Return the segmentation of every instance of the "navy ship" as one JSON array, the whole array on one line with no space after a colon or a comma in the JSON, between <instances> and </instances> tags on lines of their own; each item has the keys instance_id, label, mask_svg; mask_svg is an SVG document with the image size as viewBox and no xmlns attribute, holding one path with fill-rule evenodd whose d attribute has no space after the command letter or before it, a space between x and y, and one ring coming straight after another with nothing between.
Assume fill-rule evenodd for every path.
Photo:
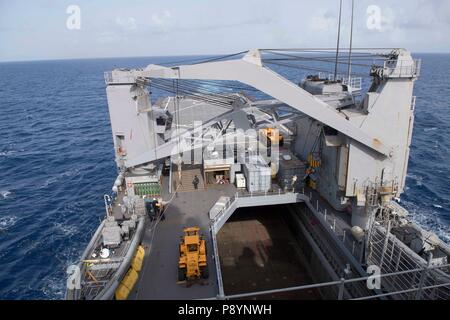
<instances>
[{"instance_id":1,"label":"navy ship","mask_svg":"<svg viewBox=\"0 0 450 320\"><path fill-rule=\"evenodd\" d=\"M389 299L448 299L450 294L449 260L450 248L439 237L412 222L406 209L400 205L399 198L404 190L414 121L414 83L419 78L421 63L405 49L340 49L336 49L254 49L226 56L162 66L151 64L139 69L117 69L104 73L118 176L109 194L104 196L105 217L77 265L68 269L66 299L271 299ZM277 66L312 71L301 82L294 82L277 71ZM334 63L334 71L315 73L314 63ZM338 74L338 65L348 67L346 74Z\"/></svg>"}]
</instances>

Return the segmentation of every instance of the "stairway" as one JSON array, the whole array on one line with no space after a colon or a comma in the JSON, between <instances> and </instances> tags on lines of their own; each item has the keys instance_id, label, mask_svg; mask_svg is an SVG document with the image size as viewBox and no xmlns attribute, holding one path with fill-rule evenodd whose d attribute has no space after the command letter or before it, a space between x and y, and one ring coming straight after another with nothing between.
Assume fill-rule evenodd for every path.
<instances>
[{"instance_id":1,"label":"stairway","mask_svg":"<svg viewBox=\"0 0 450 320\"><path fill-rule=\"evenodd\" d=\"M182 166L181 177L181 183L179 186L178 171L175 165L172 173L173 179L174 185L173 183L174 189L178 186L177 192L188 192L201 191L205 189L203 177L200 166ZM196 174L199 180L198 189L196 190L192 182Z\"/></svg>"}]
</instances>

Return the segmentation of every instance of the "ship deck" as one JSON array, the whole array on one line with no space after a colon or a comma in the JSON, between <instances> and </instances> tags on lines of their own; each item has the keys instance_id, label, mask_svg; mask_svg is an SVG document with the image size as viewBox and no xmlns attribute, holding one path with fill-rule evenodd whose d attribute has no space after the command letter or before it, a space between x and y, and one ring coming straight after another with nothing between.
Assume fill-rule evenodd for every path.
<instances>
[{"instance_id":1,"label":"ship deck","mask_svg":"<svg viewBox=\"0 0 450 320\"><path fill-rule=\"evenodd\" d=\"M234 185L217 185L201 191L183 192L178 193L174 196L168 193L168 179L165 179L163 185L163 197L164 201L172 200L165 210L165 219L160 221L156 227L152 223L147 226L143 240L143 244L146 249L146 259L134 292L130 299L146 300L151 299L199 299L217 297L218 291L216 269L212 254L213 250L210 229L209 210L221 196L230 196L235 192ZM209 280L207 284L194 284L188 288L177 283L178 251L179 240L185 226L199 226L206 241L209 271Z\"/></svg>"},{"instance_id":2,"label":"ship deck","mask_svg":"<svg viewBox=\"0 0 450 320\"><path fill-rule=\"evenodd\" d=\"M230 184L209 186L205 189L170 194L168 189L169 179L164 177L162 187L162 196L164 200L169 202L165 211L165 219L157 222L148 222L142 242L146 250L145 262L134 290L129 299L145 300L160 299L199 299L218 298L219 292L216 263L214 259L212 238L210 227L209 211L221 196L233 196L236 192L235 186ZM177 284L178 252L179 241L185 226L199 226L206 240L209 271L209 281L203 284L195 283L188 287ZM303 269L300 262L290 260L287 267L289 272L285 268L286 261L278 261L268 262L268 269L277 271L271 276L264 275L264 282L269 278L276 280L276 273L291 273L298 267L299 276L291 281L286 281L286 274L283 281L274 281L272 288L279 288L290 286L287 282L306 282L307 276L301 272ZM229 268L225 268L220 276L224 277L225 295L237 293L262 291L265 287L258 286L259 280L249 285L237 286L229 285L243 275L236 269L235 273ZM315 207L318 199L319 209L328 208L328 221L335 220L340 229L350 229L350 223L348 214L333 210L315 191L307 189L304 194L311 195L311 202ZM222 243L223 237L227 238L226 232L231 229L223 228L225 233L221 236L221 230L218 235L218 241ZM220 255L222 266L231 258L225 254L224 256ZM226 244L220 243L219 252L227 253ZM291 247L292 240L285 237L283 240ZM348 232L347 242L351 243L352 233ZM257 245L249 241L248 246ZM244 256L242 262L246 261Z\"/></svg>"}]
</instances>

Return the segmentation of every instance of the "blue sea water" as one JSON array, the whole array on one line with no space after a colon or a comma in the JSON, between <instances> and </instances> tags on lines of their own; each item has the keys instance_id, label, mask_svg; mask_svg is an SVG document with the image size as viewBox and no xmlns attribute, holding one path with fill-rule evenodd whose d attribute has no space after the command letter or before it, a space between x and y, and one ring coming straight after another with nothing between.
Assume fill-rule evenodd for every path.
<instances>
[{"instance_id":1,"label":"blue sea water","mask_svg":"<svg viewBox=\"0 0 450 320\"><path fill-rule=\"evenodd\" d=\"M63 299L67 266L77 261L104 214L102 195L109 192L116 177L113 149L103 76L103 72L119 67L141 67L151 63L163 63L173 58L127 58L0 63L0 299ZM426 54L417 54L423 61L422 74L414 89L417 99L415 125L407 181L407 189L401 200L418 223L436 232L446 240L450 241L450 160L450 55ZM290 74L296 78L304 75L300 74Z\"/></svg>"}]
</instances>

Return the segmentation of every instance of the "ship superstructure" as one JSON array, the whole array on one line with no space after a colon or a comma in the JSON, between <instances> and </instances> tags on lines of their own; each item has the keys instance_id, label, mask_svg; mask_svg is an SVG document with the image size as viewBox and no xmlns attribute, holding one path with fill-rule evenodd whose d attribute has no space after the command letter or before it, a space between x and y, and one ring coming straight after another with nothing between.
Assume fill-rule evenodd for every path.
<instances>
[{"instance_id":1,"label":"ship superstructure","mask_svg":"<svg viewBox=\"0 0 450 320\"><path fill-rule=\"evenodd\" d=\"M111 200L105 199L107 218L99 229L95 242L88 247L82 261L80 288L68 290L68 298L117 299L113 289L131 282L128 299L183 299L214 298L227 299L252 297L314 289L320 299L449 299L448 259L450 248L433 234L423 230L408 219L408 212L395 201L404 191L414 119L413 85L420 73L420 61L414 59L406 49L396 49L372 55L378 60L363 72L371 77L366 89L361 79L352 75L324 74L310 75L294 83L268 66L283 63L287 66L312 58L299 49L255 49L233 55L189 64L170 66L150 65L141 69L117 69L105 74L108 102L118 173ZM279 287L229 294L222 270L232 264L221 255L220 231L238 209L283 206L284 217L293 231L309 280L292 287ZM183 227L194 225L205 231L210 280L208 285L182 288L176 285L177 241ZM144 263L132 282L129 278L129 269L139 242L146 249ZM117 262L92 258L91 254L104 249L128 257ZM99 285L91 268L107 272L95 296L87 295L86 287ZM379 285L367 286L367 279L376 271L382 276ZM153 90L173 94L152 101ZM116 252L124 241L129 251ZM252 92L262 93L265 98L256 99ZM145 219L144 231L135 226ZM165 214L149 214L153 209ZM236 233L235 238L246 238Z\"/></svg>"}]
</instances>

